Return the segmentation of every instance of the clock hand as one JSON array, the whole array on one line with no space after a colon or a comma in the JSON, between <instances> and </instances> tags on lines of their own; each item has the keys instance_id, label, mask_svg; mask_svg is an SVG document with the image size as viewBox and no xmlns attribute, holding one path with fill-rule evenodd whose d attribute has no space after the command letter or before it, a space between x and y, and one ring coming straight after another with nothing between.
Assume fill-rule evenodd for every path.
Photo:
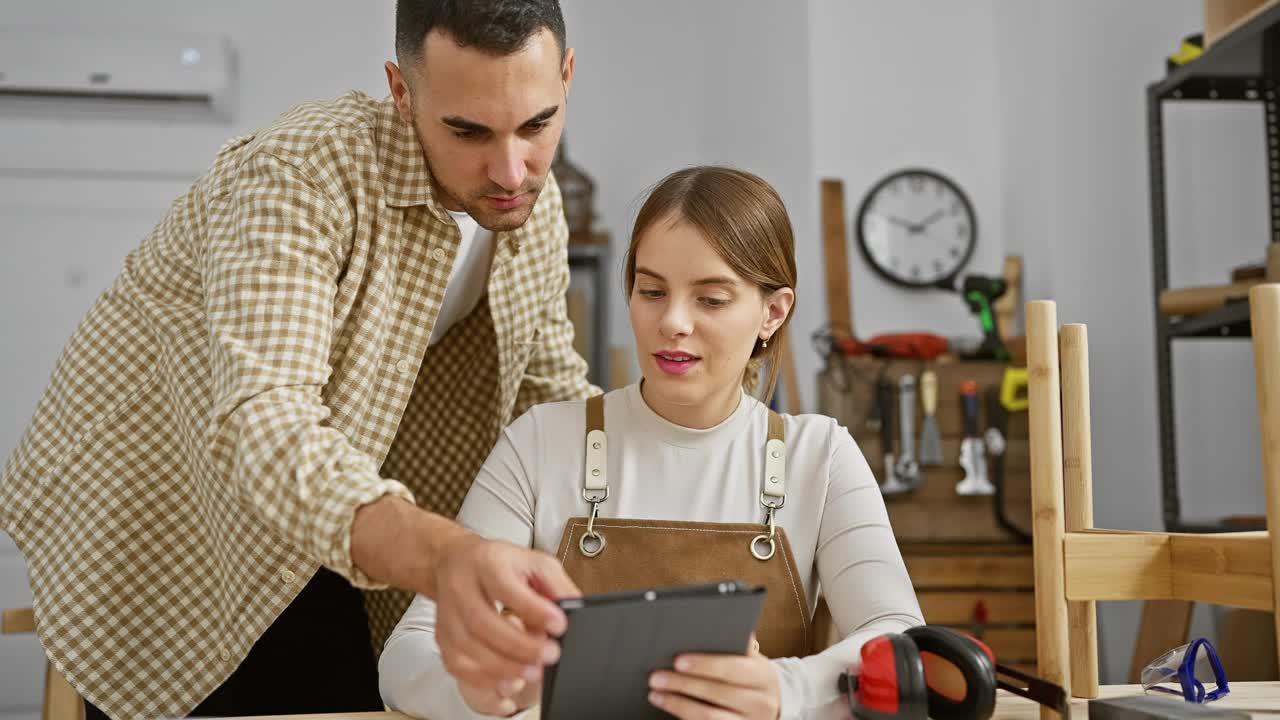
<instances>
[{"instance_id":1,"label":"clock hand","mask_svg":"<svg viewBox=\"0 0 1280 720\"><path fill-rule=\"evenodd\" d=\"M931 214L931 215L919 223L918 228L922 231L930 225L940 219L945 215L945 211L940 209Z\"/></svg>"},{"instance_id":2,"label":"clock hand","mask_svg":"<svg viewBox=\"0 0 1280 720\"><path fill-rule=\"evenodd\" d=\"M914 231L915 225L903 219L891 215L882 215L890 222L896 224L905 228L909 231Z\"/></svg>"}]
</instances>

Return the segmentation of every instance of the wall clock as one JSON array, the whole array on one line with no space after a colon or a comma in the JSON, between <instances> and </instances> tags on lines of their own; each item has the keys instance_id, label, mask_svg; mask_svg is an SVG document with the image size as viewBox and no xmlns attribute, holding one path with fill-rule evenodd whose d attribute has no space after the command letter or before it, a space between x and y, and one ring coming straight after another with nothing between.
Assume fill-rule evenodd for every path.
<instances>
[{"instance_id":1,"label":"wall clock","mask_svg":"<svg viewBox=\"0 0 1280 720\"><path fill-rule=\"evenodd\" d=\"M858 210L854 225L860 250L873 269L891 282L910 287L948 286L974 253L977 235L976 216L966 195L954 182L940 174L929 170L912 168L895 172L882 179L868 191Z\"/></svg>"}]
</instances>

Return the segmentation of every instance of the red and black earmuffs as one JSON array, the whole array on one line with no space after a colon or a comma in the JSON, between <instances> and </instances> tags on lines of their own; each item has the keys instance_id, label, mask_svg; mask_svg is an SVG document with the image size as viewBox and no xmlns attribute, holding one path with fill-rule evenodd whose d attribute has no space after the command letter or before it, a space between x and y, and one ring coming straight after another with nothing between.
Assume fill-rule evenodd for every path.
<instances>
[{"instance_id":1,"label":"red and black earmuffs","mask_svg":"<svg viewBox=\"0 0 1280 720\"><path fill-rule=\"evenodd\" d=\"M904 632L881 635L863 644L861 672L855 676L845 674L840 677L840 689L847 697L854 715L862 720L987 720L994 712L997 683L994 655L987 646L973 637L942 626L927 625L910 628Z\"/></svg>"}]
</instances>

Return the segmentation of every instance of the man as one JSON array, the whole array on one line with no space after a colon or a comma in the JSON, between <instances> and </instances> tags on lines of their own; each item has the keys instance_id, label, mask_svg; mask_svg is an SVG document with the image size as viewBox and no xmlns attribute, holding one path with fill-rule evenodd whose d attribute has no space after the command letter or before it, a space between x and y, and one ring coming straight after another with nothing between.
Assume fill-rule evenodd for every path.
<instances>
[{"instance_id":1,"label":"man","mask_svg":"<svg viewBox=\"0 0 1280 720\"><path fill-rule=\"evenodd\" d=\"M89 717L270 714L381 709L369 627L359 588L391 586L437 598L446 666L464 682L500 690L533 679L556 655L555 636L566 621L550 599L578 592L552 557L478 538L412 502L454 510L501 428L533 403L591 395L565 312L567 226L549 168L562 130L574 62L556 0L400 0L397 9L397 64L386 63L391 98L381 102L357 93L292 109L264 131L228 142L212 166L127 259L122 273L97 302L65 348L28 430L0 478L0 527L13 536L27 559L41 639L50 660L85 697ZM497 603L521 617L524 631L498 614Z\"/></svg>"}]
</instances>

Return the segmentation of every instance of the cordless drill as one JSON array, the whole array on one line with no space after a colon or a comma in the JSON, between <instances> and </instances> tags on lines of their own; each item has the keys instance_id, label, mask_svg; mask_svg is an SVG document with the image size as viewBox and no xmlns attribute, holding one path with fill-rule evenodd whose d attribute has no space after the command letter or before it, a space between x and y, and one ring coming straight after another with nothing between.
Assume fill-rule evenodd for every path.
<instances>
[{"instance_id":1,"label":"cordless drill","mask_svg":"<svg viewBox=\"0 0 1280 720\"><path fill-rule=\"evenodd\" d=\"M978 318L983 334L983 342L972 357L978 359L990 359L1000 362L1009 362L1012 357L1001 339L995 316L992 310L992 303L1007 291L1007 283L1001 278L970 274L956 280L955 284L941 283L939 287L961 293L969 308Z\"/></svg>"}]
</instances>

